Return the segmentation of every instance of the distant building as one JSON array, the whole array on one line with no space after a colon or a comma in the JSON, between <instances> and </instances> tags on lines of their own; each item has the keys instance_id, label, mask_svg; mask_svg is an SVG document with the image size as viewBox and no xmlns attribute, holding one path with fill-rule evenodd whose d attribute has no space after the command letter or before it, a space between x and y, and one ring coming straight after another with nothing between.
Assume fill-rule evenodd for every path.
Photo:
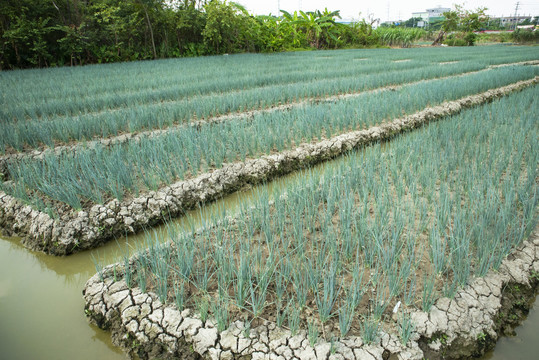
<instances>
[{"instance_id":1,"label":"distant building","mask_svg":"<svg viewBox=\"0 0 539 360\"><path fill-rule=\"evenodd\" d=\"M490 17L489 19L489 23L495 23L499 22L499 25L504 27L508 26L515 25L515 23L521 23L525 21L526 20L532 20L532 16L509 16L505 17L501 16L503 17Z\"/></svg>"},{"instance_id":2,"label":"distant building","mask_svg":"<svg viewBox=\"0 0 539 360\"><path fill-rule=\"evenodd\" d=\"M451 9L438 6L440 7L426 9L426 11L420 12L413 12L412 17L416 18L420 18L422 19L418 24L419 27L424 27L428 24L437 21L445 19L443 15L444 11L445 12L451 11Z\"/></svg>"},{"instance_id":3,"label":"distant building","mask_svg":"<svg viewBox=\"0 0 539 360\"><path fill-rule=\"evenodd\" d=\"M443 19L443 13L451 11L451 9L450 8L436 7L438 8L434 8L428 9L426 11L427 13L429 18L433 18L442 17Z\"/></svg>"},{"instance_id":4,"label":"distant building","mask_svg":"<svg viewBox=\"0 0 539 360\"><path fill-rule=\"evenodd\" d=\"M401 19L402 20L392 20L386 21L380 24L382 25L389 26L393 25L398 26L400 25L405 21Z\"/></svg>"},{"instance_id":5,"label":"distant building","mask_svg":"<svg viewBox=\"0 0 539 360\"><path fill-rule=\"evenodd\" d=\"M413 18L421 18L423 21L428 22L428 14L425 10L425 12L413 12L412 15Z\"/></svg>"}]
</instances>

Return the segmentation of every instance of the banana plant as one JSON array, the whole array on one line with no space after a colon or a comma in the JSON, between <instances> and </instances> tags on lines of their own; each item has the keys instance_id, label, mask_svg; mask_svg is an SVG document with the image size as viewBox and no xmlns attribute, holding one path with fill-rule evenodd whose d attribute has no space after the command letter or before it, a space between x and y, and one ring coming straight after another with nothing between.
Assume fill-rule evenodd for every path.
<instances>
[{"instance_id":1,"label":"banana plant","mask_svg":"<svg viewBox=\"0 0 539 360\"><path fill-rule=\"evenodd\" d=\"M284 10L280 10L283 14L282 19L279 25L281 31L284 35L287 31L292 37L292 47L300 47L302 42L301 43L301 38L298 25L300 20L297 10L292 14Z\"/></svg>"},{"instance_id":2,"label":"banana plant","mask_svg":"<svg viewBox=\"0 0 539 360\"><path fill-rule=\"evenodd\" d=\"M322 28L322 35L329 47L331 38L336 46L340 38L341 29L344 25L336 22L335 19L336 18L342 19L340 15L340 10L329 11L326 7L322 13L317 10L321 24Z\"/></svg>"},{"instance_id":3,"label":"banana plant","mask_svg":"<svg viewBox=\"0 0 539 360\"><path fill-rule=\"evenodd\" d=\"M335 21L335 17L340 17L340 11L329 12L326 8L322 14L320 11L312 12L305 12L300 10L300 17L294 22L305 30L307 39L312 46L318 49L321 48L322 44L328 41L324 39L330 38L336 41L338 40L334 33L337 25Z\"/></svg>"}]
</instances>

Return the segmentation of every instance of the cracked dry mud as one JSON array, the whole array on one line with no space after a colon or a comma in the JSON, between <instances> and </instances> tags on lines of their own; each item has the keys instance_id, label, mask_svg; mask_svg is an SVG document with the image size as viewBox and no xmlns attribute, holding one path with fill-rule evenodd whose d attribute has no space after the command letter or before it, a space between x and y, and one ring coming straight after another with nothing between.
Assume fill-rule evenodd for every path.
<instances>
[{"instance_id":1,"label":"cracked dry mud","mask_svg":"<svg viewBox=\"0 0 539 360\"><path fill-rule=\"evenodd\" d=\"M534 78L441 104L366 130L353 131L314 143L303 144L295 149L240 162L225 165L221 168L188 180L180 181L156 191L151 191L136 198L121 202L115 199L105 204L95 205L83 211L71 211L56 219L25 204L0 190L0 228L7 236L23 236L23 244L28 248L56 255L64 255L95 247L117 236L135 232L145 227L154 225L169 217L174 217L203 203L207 202L232 192L248 184L256 184L335 157L356 148L381 140L387 139L397 134L417 127L434 120L456 114L465 109L485 103L515 91L534 85L539 81L539 77Z\"/></svg>"},{"instance_id":2,"label":"cracked dry mud","mask_svg":"<svg viewBox=\"0 0 539 360\"><path fill-rule=\"evenodd\" d=\"M354 336L337 339L333 344L321 339L312 348L305 330L292 337L289 330L279 328L273 323L267 321L246 335L242 321L233 322L224 332L218 332L214 323L210 320L203 322L190 310L179 311L172 305L163 305L154 293L142 293L139 288L128 288L124 280L113 282L112 266L116 266L117 275L121 273L122 264L111 265L103 270L104 281L96 274L86 284L83 294L85 301L85 310L91 321L102 328L111 330L114 343L120 346L129 354L145 359L158 357L162 359L271 359L289 360L340 359L372 360L397 359L401 360L440 359L465 359L482 354L494 345L497 339L518 322L527 312L529 300L534 298L539 280L539 225L529 238L508 256L497 271L490 270L484 278L473 278L468 286L458 291L453 299L439 298L428 313L414 310L411 314L415 329L410 340L404 347L396 334L382 332L379 342L366 345L360 337Z\"/></svg>"}]
</instances>

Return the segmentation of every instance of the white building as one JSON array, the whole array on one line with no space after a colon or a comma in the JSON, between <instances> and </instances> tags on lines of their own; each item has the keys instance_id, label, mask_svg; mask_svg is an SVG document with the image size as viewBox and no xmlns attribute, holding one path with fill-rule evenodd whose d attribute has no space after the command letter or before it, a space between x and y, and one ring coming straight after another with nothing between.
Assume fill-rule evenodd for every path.
<instances>
[{"instance_id":1,"label":"white building","mask_svg":"<svg viewBox=\"0 0 539 360\"><path fill-rule=\"evenodd\" d=\"M435 8L427 9L426 10L427 13L429 18L443 17L443 13L451 11L451 9L449 8L445 8L438 6L440 7Z\"/></svg>"},{"instance_id":2,"label":"white building","mask_svg":"<svg viewBox=\"0 0 539 360\"><path fill-rule=\"evenodd\" d=\"M422 27L431 22L444 19L443 14L445 12L452 11L450 10L452 9L439 6L435 8L426 9L426 11L420 12L416 12L412 13L412 17L417 18L421 18L423 23L419 22L418 26Z\"/></svg>"}]
</instances>

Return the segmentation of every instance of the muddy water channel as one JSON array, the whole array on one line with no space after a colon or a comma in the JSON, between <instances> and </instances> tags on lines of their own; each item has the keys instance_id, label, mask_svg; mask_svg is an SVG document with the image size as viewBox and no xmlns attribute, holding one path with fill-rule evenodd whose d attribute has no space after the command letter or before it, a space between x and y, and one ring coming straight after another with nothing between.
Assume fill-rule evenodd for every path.
<instances>
[{"instance_id":1,"label":"muddy water channel","mask_svg":"<svg viewBox=\"0 0 539 360\"><path fill-rule=\"evenodd\" d=\"M0 238L0 313L0 359L124 359L123 354L111 344L110 334L88 324L82 311L83 305L81 290L87 278L95 272L89 253L81 253L68 258L54 258L50 256L31 252L20 245L17 239Z\"/></svg>"},{"instance_id":2,"label":"muddy water channel","mask_svg":"<svg viewBox=\"0 0 539 360\"><path fill-rule=\"evenodd\" d=\"M95 250L78 253L67 257L55 257L29 251L21 245L18 238L0 238L0 359L112 359L125 359L125 355L111 343L110 333L89 324L84 316L81 292L86 280L96 273L94 259L98 258L106 263L118 262L122 255L144 245L147 236L143 233L112 242ZM496 360L507 359L535 359L539 346L536 335L539 330L539 312L536 305L522 326L516 329L517 337L501 339L494 351L486 355L484 359ZM266 185L259 186L230 195L198 211L191 212L173 223L181 228L199 227L225 208L229 214L234 213L238 208L240 201L256 196L257 191L266 188L271 192L274 187L281 187L293 180L303 172L298 172ZM336 161L318 165L315 170L321 170L336 163ZM166 231L166 226L161 226L155 231Z\"/></svg>"},{"instance_id":3,"label":"muddy water channel","mask_svg":"<svg viewBox=\"0 0 539 360\"><path fill-rule=\"evenodd\" d=\"M499 340L495 348L484 356L482 360L528 360L537 359L539 350L539 343L537 334L539 334L539 307L538 298L536 297L532 308L527 318L523 321L521 325L515 329L516 336L512 337L504 337Z\"/></svg>"},{"instance_id":4,"label":"muddy water channel","mask_svg":"<svg viewBox=\"0 0 539 360\"><path fill-rule=\"evenodd\" d=\"M86 281L97 272L93 261L97 259L107 264L119 261L126 251L132 251L143 246L146 238L146 234L142 233L111 242L95 250L82 252L66 257L56 257L30 251L22 246L19 239L0 237L0 359L18 360L37 359L43 360L54 359L125 359L123 352L112 344L110 333L89 324L84 315L84 304L81 292ZM293 180L303 172L297 172L266 185L262 185L230 195L199 210L191 212L173 222L181 228L199 227L226 208L228 213L233 213L237 209L240 202L255 196L257 192L264 188L271 192L274 187L281 187ZM325 163L315 168L321 170L333 163ZM166 225L161 225L156 231L166 231Z\"/></svg>"}]
</instances>

